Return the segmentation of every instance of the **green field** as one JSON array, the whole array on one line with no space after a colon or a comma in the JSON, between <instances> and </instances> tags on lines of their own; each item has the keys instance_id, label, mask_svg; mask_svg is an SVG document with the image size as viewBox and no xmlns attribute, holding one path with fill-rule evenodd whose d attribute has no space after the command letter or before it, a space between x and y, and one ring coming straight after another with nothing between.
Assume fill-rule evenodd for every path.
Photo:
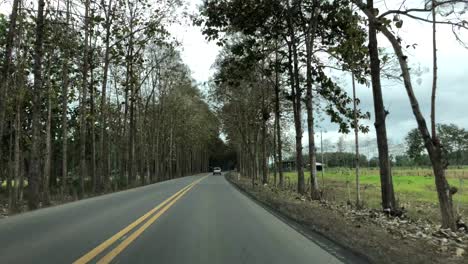
<instances>
[{"instance_id":1,"label":"green field","mask_svg":"<svg viewBox=\"0 0 468 264\"><path fill-rule=\"evenodd\" d=\"M438 218L438 202L434 179L429 169L394 169L393 174L393 179L396 198L400 206L404 206L410 214L416 214L419 216L431 218ZM355 201L355 173L354 169L342 168L333 168L328 170L327 168L322 178L322 173L318 171L318 178L320 187L323 191L323 195L326 200L340 202ZM454 195L454 206L458 213L468 217L468 169L449 169L448 177L450 185L454 186L458 188L458 193ZM364 169L360 178L361 186L361 196L365 206L372 208L376 208L380 207L380 180L378 170L370 170ZM296 172L285 172L285 183L289 188L294 189L297 187L297 176ZM306 171L305 174L307 183L309 183L310 173Z\"/></svg>"}]
</instances>

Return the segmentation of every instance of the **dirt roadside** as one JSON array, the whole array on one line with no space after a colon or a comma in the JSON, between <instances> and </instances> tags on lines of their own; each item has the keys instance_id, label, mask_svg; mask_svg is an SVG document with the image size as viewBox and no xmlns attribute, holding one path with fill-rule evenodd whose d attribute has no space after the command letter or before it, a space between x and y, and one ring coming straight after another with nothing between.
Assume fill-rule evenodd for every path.
<instances>
[{"instance_id":1,"label":"dirt roadside","mask_svg":"<svg viewBox=\"0 0 468 264\"><path fill-rule=\"evenodd\" d=\"M468 263L467 248L468 234L462 233L453 234L443 230L438 230L434 227L422 222L408 219L390 218L380 213L367 210L354 210L345 206L332 204L324 202L310 201L290 191L283 191L267 186L258 186L252 187L251 179L232 177L235 175L231 174L225 177L237 187L268 208L296 222L307 232L315 232L360 255L364 256L372 263L425 263Z\"/></svg>"}]
</instances>

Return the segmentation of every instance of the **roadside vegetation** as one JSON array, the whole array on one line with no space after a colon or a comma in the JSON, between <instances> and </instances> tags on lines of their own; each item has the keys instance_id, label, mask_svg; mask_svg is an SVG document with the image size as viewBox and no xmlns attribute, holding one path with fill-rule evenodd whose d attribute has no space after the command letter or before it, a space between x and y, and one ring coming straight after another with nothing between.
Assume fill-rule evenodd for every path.
<instances>
[{"instance_id":1,"label":"roadside vegetation","mask_svg":"<svg viewBox=\"0 0 468 264\"><path fill-rule=\"evenodd\" d=\"M428 219L434 222L440 221L440 215L438 211L438 203L436 189L431 170L427 168L423 169L393 169L393 175L397 202L400 207L404 207L410 217L417 219ZM319 173L319 181L323 190L323 199L338 203L347 204L345 203L353 204L353 200L356 195L355 180L354 170L347 168L334 168L326 170L322 178L320 171ZM364 207L376 209L380 207L380 186L379 171L375 169L363 169L361 172L361 194ZM451 185L459 187L459 192L454 201L455 210L457 214L464 217L468 216L468 181L468 169L457 169L455 170L448 170L448 181ZM297 183L296 172L285 172L286 185L289 190L295 190ZM310 180L310 173L305 172L305 176L306 180Z\"/></svg>"},{"instance_id":2,"label":"roadside vegetation","mask_svg":"<svg viewBox=\"0 0 468 264\"><path fill-rule=\"evenodd\" d=\"M204 96L192 78L189 68L183 62L178 49L179 45L166 29L183 18L177 11L184 4L178 0L158 1L73 0L37 1L12 0L1 4L2 10L8 10L6 15L0 15L0 214L7 214L87 197L207 171L210 157L222 142L219 138L219 121L208 105Z\"/></svg>"}]
</instances>

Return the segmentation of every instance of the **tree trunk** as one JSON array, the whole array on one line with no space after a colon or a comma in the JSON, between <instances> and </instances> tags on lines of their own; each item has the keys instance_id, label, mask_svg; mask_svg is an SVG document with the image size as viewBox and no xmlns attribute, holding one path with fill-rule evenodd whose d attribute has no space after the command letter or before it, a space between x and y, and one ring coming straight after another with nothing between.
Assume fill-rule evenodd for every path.
<instances>
[{"instance_id":1,"label":"tree trunk","mask_svg":"<svg viewBox=\"0 0 468 264\"><path fill-rule=\"evenodd\" d=\"M10 195L9 210L10 213L15 213L21 211L18 205L19 189L20 175L21 171L20 169L21 159L21 155L20 142L22 129L21 126L21 96L16 105L16 109L15 132L14 155L14 183L13 190L8 194ZM11 179L12 178L8 177L8 183L11 187Z\"/></svg>"},{"instance_id":2,"label":"tree trunk","mask_svg":"<svg viewBox=\"0 0 468 264\"><path fill-rule=\"evenodd\" d=\"M3 140L5 119L6 113L8 86L9 88L10 70L12 62L12 57L14 44L14 40L16 35L16 27L20 0L14 0L10 17L10 22L8 26L8 32L6 37L5 48L5 52L4 57L3 66L1 70L0 83L0 176L3 171L3 149L1 143Z\"/></svg>"},{"instance_id":3,"label":"tree trunk","mask_svg":"<svg viewBox=\"0 0 468 264\"><path fill-rule=\"evenodd\" d=\"M445 175L445 170L448 164L444 161L441 143L437 137L433 138L431 136L424 117L420 109L418 101L414 93L410 74L407 61L406 62L407 57L403 54L403 50L397 38L385 27L381 27L382 32L390 42L398 58L405 86L412 109L414 115L425 146L431 161L435 177L435 181L441 213L442 221L442 227L456 230L456 221L453 209L453 204L452 195L456 192L455 188L450 188ZM367 13L371 20L375 19L371 14Z\"/></svg>"},{"instance_id":4,"label":"tree trunk","mask_svg":"<svg viewBox=\"0 0 468 264\"><path fill-rule=\"evenodd\" d=\"M79 196L80 200L83 196L85 191L85 180L87 177L86 145L87 131L87 123L86 119L87 115L86 107L88 84L89 58L89 26L90 22L89 15L90 4L90 0L86 0L85 5L85 22L84 27L85 33L83 57L82 76L81 98L80 113L80 179L79 184L80 188L79 192Z\"/></svg>"},{"instance_id":5,"label":"tree trunk","mask_svg":"<svg viewBox=\"0 0 468 264\"><path fill-rule=\"evenodd\" d=\"M301 109L302 111L301 102L302 92L301 92L299 80L299 70L297 48L297 43L295 29L294 29L292 9L290 5L290 0L287 1L288 6L288 10L291 14L288 14L288 32L290 39L288 43L288 57L289 61L288 65L291 85L294 115L296 146L296 166L298 179L297 186L297 191L301 194L305 194L305 183L303 166L302 147L302 128Z\"/></svg>"},{"instance_id":6,"label":"tree trunk","mask_svg":"<svg viewBox=\"0 0 468 264\"><path fill-rule=\"evenodd\" d=\"M302 92L300 87L299 78L299 68L298 61L297 46L295 42L295 35L291 38L294 39L293 44L293 55L294 67L295 89L294 99L295 101L295 116L294 123L295 121L296 139L296 162L298 177L298 192L301 194L305 194L306 191L305 186L305 181L303 164L302 145L302 135L303 131L302 126Z\"/></svg>"},{"instance_id":7,"label":"tree trunk","mask_svg":"<svg viewBox=\"0 0 468 264\"><path fill-rule=\"evenodd\" d=\"M297 51L297 47L295 43L295 38L294 36L293 49L293 54L294 70L293 77L295 85L293 89L293 96L294 118L296 137L296 166L298 178L298 182L297 191L301 194L305 194L305 181L303 164L302 147L302 132L303 134L302 125L302 109L301 104L302 94L299 83L299 71Z\"/></svg>"},{"instance_id":8,"label":"tree trunk","mask_svg":"<svg viewBox=\"0 0 468 264\"><path fill-rule=\"evenodd\" d=\"M34 81L33 85L32 120L32 126L31 151L30 166L28 174L29 183L28 186L28 206L31 211L39 207L39 188L41 175L40 174L40 159L41 125L40 121L41 117L41 109L40 105L43 92L42 81L42 69L43 49L44 29L45 25L44 20L44 14L45 0L38 0L38 8L36 22L36 38L34 46L34 64L33 69Z\"/></svg>"},{"instance_id":9,"label":"tree trunk","mask_svg":"<svg viewBox=\"0 0 468 264\"><path fill-rule=\"evenodd\" d=\"M306 58L306 97L307 119L308 129L309 151L309 163L311 187L311 198L315 200L320 200L320 193L317 179L316 158L315 138L314 123L313 95L312 86L313 79L312 72L312 58L317 24L318 22L317 16L318 14L317 9L319 8L316 0L314 0L314 5L310 21L308 21L307 25L304 30L305 34Z\"/></svg>"},{"instance_id":10,"label":"tree trunk","mask_svg":"<svg viewBox=\"0 0 468 264\"><path fill-rule=\"evenodd\" d=\"M433 34L433 81L432 85L431 106L431 122L432 136L433 140L437 139L436 126L436 114L435 116L436 102L437 80L437 73L438 69L437 60L437 52L436 29L436 1L432 0L432 16L433 24L432 22Z\"/></svg>"},{"instance_id":11,"label":"tree trunk","mask_svg":"<svg viewBox=\"0 0 468 264\"><path fill-rule=\"evenodd\" d=\"M360 185L360 176L359 151L359 127L357 115L357 102L356 93L355 80L354 73L352 73L352 77L353 97L353 110L354 122L355 144L355 160L356 192L356 206L360 207L361 206Z\"/></svg>"},{"instance_id":12,"label":"tree trunk","mask_svg":"<svg viewBox=\"0 0 468 264\"><path fill-rule=\"evenodd\" d=\"M89 45L90 49L89 53L90 69L90 80L88 89L90 94L90 108L89 121L91 145L91 153L90 168L92 183L92 192L94 193L101 192L101 177L100 173L96 173L96 133L95 122L96 118L95 107L95 90L94 85L95 81L94 60L94 51L92 47L96 45L97 38L95 41L95 45L92 44L94 37L94 31L90 30ZM91 20L95 17L93 8L90 15L91 19L90 25L91 30L94 27L94 22Z\"/></svg>"},{"instance_id":13,"label":"tree trunk","mask_svg":"<svg viewBox=\"0 0 468 264\"><path fill-rule=\"evenodd\" d=\"M50 205L50 192L49 187L50 183L51 165L51 133L52 111L52 92L50 80L50 76L48 76L47 79L47 112L46 133L45 142L44 167L44 171L42 187L43 192L42 197L43 205L48 206ZM47 73L50 75L50 65L48 67Z\"/></svg>"},{"instance_id":14,"label":"tree trunk","mask_svg":"<svg viewBox=\"0 0 468 264\"><path fill-rule=\"evenodd\" d=\"M276 130L276 124L277 120L275 118L275 121L273 131L273 147L274 145L273 152L273 156L274 168L273 183L275 187L277 187L278 169L278 163L277 147Z\"/></svg>"},{"instance_id":15,"label":"tree trunk","mask_svg":"<svg viewBox=\"0 0 468 264\"><path fill-rule=\"evenodd\" d=\"M171 124L170 131L169 146L169 155L168 159L169 173L169 178L172 179L173 179L173 143L173 128ZM173 122L170 123L172 124ZM172 117L171 118L172 120Z\"/></svg>"},{"instance_id":16,"label":"tree trunk","mask_svg":"<svg viewBox=\"0 0 468 264\"><path fill-rule=\"evenodd\" d=\"M106 30L105 41L104 39L105 45L103 75L101 95L101 106L100 121L101 123L99 149L99 158L98 162L99 166L99 172L102 178L102 186L98 187L106 192L110 189L109 172L108 167L105 165L110 162L106 159L109 155L106 147L107 133L107 124L106 120L107 114L107 108L106 104L107 96L107 89L108 75L110 60L110 38L111 32L110 32L112 21L112 0L109 0L107 8L105 30Z\"/></svg>"},{"instance_id":17,"label":"tree trunk","mask_svg":"<svg viewBox=\"0 0 468 264\"><path fill-rule=\"evenodd\" d=\"M129 99L129 91L128 87L130 82L129 71L127 70L126 72L125 91L124 114L122 126L122 143L121 141L122 150L123 156L122 154L121 169L121 180L123 185L128 186L129 182L128 173L128 162L129 158L128 143L128 124L127 126L128 121ZM127 52L127 58L129 55L128 50ZM128 61L127 63L127 69L128 67Z\"/></svg>"},{"instance_id":18,"label":"tree trunk","mask_svg":"<svg viewBox=\"0 0 468 264\"><path fill-rule=\"evenodd\" d=\"M130 184L131 186L135 186L136 182L135 167L135 134L136 130L135 121L135 103L136 97L135 90L133 66L134 60L133 55L133 34L131 34L129 42L129 63L128 68L129 74L129 85L130 91L129 104L130 108L129 109L129 149L128 172ZM131 31L133 31L133 19L131 19L130 26Z\"/></svg>"},{"instance_id":19,"label":"tree trunk","mask_svg":"<svg viewBox=\"0 0 468 264\"><path fill-rule=\"evenodd\" d=\"M95 101L94 78L94 67L91 67L90 75L91 77L91 81L89 86L90 94L90 124L91 132L90 130L91 138L91 176L93 183L93 193L99 192L103 191L100 189L101 183L101 177L99 173L96 173L96 144L95 121Z\"/></svg>"},{"instance_id":20,"label":"tree trunk","mask_svg":"<svg viewBox=\"0 0 468 264\"><path fill-rule=\"evenodd\" d=\"M275 69L275 122L276 130L277 162L276 164L279 176L279 184L280 188L284 188L284 176L282 166L282 148L281 125L281 119L280 100L280 96L279 67L280 67L278 59L278 52L275 52L275 61L276 59Z\"/></svg>"},{"instance_id":21,"label":"tree trunk","mask_svg":"<svg viewBox=\"0 0 468 264\"><path fill-rule=\"evenodd\" d=\"M380 76L380 62L378 50L377 35L377 26L375 21L369 19L369 52L371 64L371 74L375 116L375 124L378 148L381 185L382 205L383 209L395 210L395 199L390 164L386 126L386 118L387 112L384 107ZM374 10L373 0L368 0L368 10Z\"/></svg>"},{"instance_id":22,"label":"tree trunk","mask_svg":"<svg viewBox=\"0 0 468 264\"><path fill-rule=\"evenodd\" d=\"M68 68L68 63L64 64L64 70L62 88L62 160L61 187L61 191L62 195L67 195L68 186L67 182L68 174L68 160L67 162L68 156L68 122L67 118L68 106L68 92L69 80L67 66Z\"/></svg>"},{"instance_id":23,"label":"tree trunk","mask_svg":"<svg viewBox=\"0 0 468 264\"><path fill-rule=\"evenodd\" d=\"M270 114L267 108L266 104L266 100L265 87L261 86L262 92L262 114L261 135L262 138L261 143L262 152L261 150L262 175L262 184L264 185L268 184L268 163L267 156L268 158L267 151L266 143L267 137L267 122L269 118ZM262 60L262 67L264 63Z\"/></svg>"},{"instance_id":24,"label":"tree trunk","mask_svg":"<svg viewBox=\"0 0 468 264\"><path fill-rule=\"evenodd\" d=\"M68 59L70 56L70 52L68 47L66 47L65 54L65 59L63 63L62 88L62 135L62 163L61 192L62 196L66 195L68 190L67 186L68 170L68 123L67 117L68 109L68 101L69 77L69 63ZM72 0L67 0L66 4L67 14L66 13L67 21L68 26L70 19L70 1Z\"/></svg>"},{"instance_id":25,"label":"tree trunk","mask_svg":"<svg viewBox=\"0 0 468 264\"><path fill-rule=\"evenodd\" d=\"M267 183L268 185L268 176L267 151L266 143L267 133L266 123L267 121L264 116L264 118L262 124L262 143L261 141L262 147L262 155L261 159L262 163L262 184L266 185Z\"/></svg>"}]
</instances>

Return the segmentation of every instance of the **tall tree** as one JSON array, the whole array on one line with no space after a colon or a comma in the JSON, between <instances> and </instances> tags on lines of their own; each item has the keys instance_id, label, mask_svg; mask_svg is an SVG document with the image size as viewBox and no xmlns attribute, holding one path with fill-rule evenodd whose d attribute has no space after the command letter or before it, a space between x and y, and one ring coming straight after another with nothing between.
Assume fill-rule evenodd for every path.
<instances>
[{"instance_id":1,"label":"tall tree","mask_svg":"<svg viewBox=\"0 0 468 264\"><path fill-rule=\"evenodd\" d=\"M82 75L80 97L81 97L80 104L80 165L79 194L81 198L85 191L85 181L88 177L86 142L87 144L87 105L88 83L89 61L90 58L89 53L89 45L90 23L90 8L91 0L85 0L84 27L83 25L84 35L83 53L82 62Z\"/></svg>"},{"instance_id":2,"label":"tall tree","mask_svg":"<svg viewBox=\"0 0 468 264\"><path fill-rule=\"evenodd\" d=\"M14 40L16 35L16 31L20 1L21 0L13 0L12 10L9 22L8 29L5 46L5 51L3 59L3 66L1 70L0 81L0 145L2 145L3 138L4 132L5 119L7 103L7 96L9 84L10 73L12 66L12 59L14 44ZM0 147L0 174L3 173L3 149L4 148Z\"/></svg>"},{"instance_id":3,"label":"tall tree","mask_svg":"<svg viewBox=\"0 0 468 264\"><path fill-rule=\"evenodd\" d=\"M28 176L29 181L28 188L28 206L31 210L39 208L39 187L41 178L40 165L40 159L41 129L41 125L40 121L41 117L41 102L43 93L42 72L43 46L45 22L44 16L45 0L38 0L38 7L36 21L34 52L34 62L33 73L34 77L32 107L32 130L30 166Z\"/></svg>"},{"instance_id":4,"label":"tall tree","mask_svg":"<svg viewBox=\"0 0 468 264\"><path fill-rule=\"evenodd\" d=\"M109 160L108 162L109 154L106 147L107 133L107 121L106 123L107 113L106 103L107 97L107 90L108 76L110 61L110 47L111 27L113 22L114 14L114 10L113 1L109 0L107 4L103 6L105 19L104 21L105 35L104 41L105 45L104 57L103 76L101 92L100 117L101 127L100 132L99 159L98 163L99 168L99 172L101 175L103 180L102 184L104 185L99 188L106 191L110 189L109 182L109 172L108 168Z\"/></svg>"},{"instance_id":5,"label":"tall tree","mask_svg":"<svg viewBox=\"0 0 468 264\"><path fill-rule=\"evenodd\" d=\"M431 2L423 8L409 8L405 10L390 10L383 13L379 16L378 11L371 6L363 4L361 0L353 0L356 5L362 10L368 19L369 23L377 26L382 33L389 41L398 59L405 87L411 106L415 118L426 149L429 155L433 169L438 196L442 219L442 226L454 230L456 229L456 220L453 210L452 195L456 192L456 188L451 188L448 183L445 174L445 170L448 165L444 157L443 151L443 147L436 133L432 135L426 124L426 120L421 111L418 100L415 95L411 78L410 70L408 64L408 58L404 53L401 40L399 36L391 30L391 21L385 17L391 15L396 15L394 18L395 26L400 29L403 25L403 21L398 15L400 14L408 16L413 19L429 22L433 25L438 21L423 18L412 15L413 12L426 12L434 14L432 10L440 6L449 5L453 5L464 1L451 1ZM464 22L452 21L444 21L445 24L453 25L464 29L468 29ZM433 97L431 101L434 102L435 98L435 91L436 87L435 82L437 79L434 74L433 89ZM434 55L434 73L437 73L437 67L436 58ZM435 119L430 123L435 125ZM433 29L433 38L435 38L435 33ZM436 118L435 114L430 117ZM465 12L465 6L462 12Z\"/></svg>"},{"instance_id":6,"label":"tall tree","mask_svg":"<svg viewBox=\"0 0 468 264\"><path fill-rule=\"evenodd\" d=\"M314 98L312 90L313 80L313 71L312 60L314 49L314 42L319 19L318 15L320 11L320 1L315 0L311 3L312 5L309 18L304 17L303 11L302 14L302 19L303 29L305 37L306 55L306 99L307 117L308 135L309 147L308 151L311 188L311 195L312 199L320 199L320 195L317 177L316 154L314 123L314 105L313 100Z\"/></svg>"},{"instance_id":7,"label":"tall tree","mask_svg":"<svg viewBox=\"0 0 468 264\"><path fill-rule=\"evenodd\" d=\"M381 82L381 70L377 38L377 32L378 24L374 21L369 21L369 44L370 66L375 118L375 126L377 137L381 187L382 203L382 207L385 209L394 210L396 205L391 170L391 166L388 148L388 144L386 124L386 119L388 112L384 106ZM373 0L367 0L367 10L375 10Z\"/></svg>"}]
</instances>

